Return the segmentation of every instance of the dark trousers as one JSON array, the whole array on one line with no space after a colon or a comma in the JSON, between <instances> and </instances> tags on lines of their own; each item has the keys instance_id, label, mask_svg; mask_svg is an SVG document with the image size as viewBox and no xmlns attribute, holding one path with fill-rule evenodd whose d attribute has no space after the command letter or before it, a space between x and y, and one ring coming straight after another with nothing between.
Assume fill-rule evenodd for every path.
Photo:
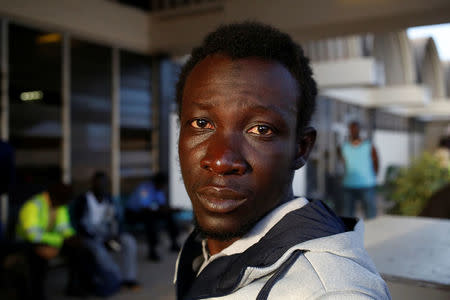
<instances>
[{"instance_id":1,"label":"dark trousers","mask_svg":"<svg viewBox=\"0 0 450 300\"><path fill-rule=\"evenodd\" d=\"M94 265L94 257L90 251L80 243L71 243L65 242L60 251L60 255L63 255L67 259L69 278L66 291L73 293L87 292L90 288L90 280ZM45 286L45 282L47 277L48 267L48 260L36 254L35 249L36 245L30 243L27 248L27 255L29 263L30 281L31 292L34 300L46 299Z\"/></svg>"},{"instance_id":2,"label":"dark trousers","mask_svg":"<svg viewBox=\"0 0 450 300\"><path fill-rule=\"evenodd\" d=\"M28 251L28 258L30 270L29 271L31 283L31 293L36 300L46 299L44 289L48 268L48 261L36 254L34 249L34 245L30 245Z\"/></svg>"},{"instance_id":3,"label":"dark trousers","mask_svg":"<svg viewBox=\"0 0 450 300\"><path fill-rule=\"evenodd\" d=\"M343 216L350 217L354 217L355 213L356 201L362 201L364 210L365 216L368 219L376 217L377 211L375 193L375 187L363 188L348 188L344 187L343 192Z\"/></svg>"},{"instance_id":4,"label":"dark trousers","mask_svg":"<svg viewBox=\"0 0 450 300\"><path fill-rule=\"evenodd\" d=\"M29 268L29 263L26 254L26 248L25 244L19 242L3 241L0 244L0 299L4 299L27 300L33 297L30 284L31 284Z\"/></svg>"},{"instance_id":5,"label":"dark trousers","mask_svg":"<svg viewBox=\"0 0 450 300\"><path fill-rule=\"evenodd\" d=\"M154 251L159 242L159 226L162 224L168 232L172 243L172 245L176 245L179 232L173 217L173 212L169 210L167 211L157 210L159 211L154 211L146 209L142 209L138 211L126 210L125 216L127 223L132 224L145 224L148 247L149 247L149 252Z\"/></svg>"}]
</instances>

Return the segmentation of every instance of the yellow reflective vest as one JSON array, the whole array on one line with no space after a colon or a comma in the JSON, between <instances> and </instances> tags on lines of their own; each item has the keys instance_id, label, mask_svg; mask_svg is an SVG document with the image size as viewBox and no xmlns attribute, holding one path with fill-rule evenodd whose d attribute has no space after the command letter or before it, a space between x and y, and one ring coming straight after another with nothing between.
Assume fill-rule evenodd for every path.
<instances>
[{"instance_id":1,"label":"yellow reflective vest","mask_svg":"<svg viewBox=\"0 0 450 300\"><path fill-rule=\"evenodd\" d=\"M19 213L18 223L16 233L19 238L34 243L46 244L55 247L61 247L65 238L72 236L75 232L71 225L67 206L65 205L56 208L55 220L52 228L49 228L50 209L49 204L50 203L48 193L46 192L34 196L24 204Z\"/></svg>"}]
</instances>

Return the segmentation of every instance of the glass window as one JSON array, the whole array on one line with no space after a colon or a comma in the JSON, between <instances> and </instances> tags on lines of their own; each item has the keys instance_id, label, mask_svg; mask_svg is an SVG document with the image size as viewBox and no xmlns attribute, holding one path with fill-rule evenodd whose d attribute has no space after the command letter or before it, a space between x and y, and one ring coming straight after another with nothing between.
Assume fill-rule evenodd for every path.
<instances>
[{"instance_id":1,"label":"glass window","mask_svg":"<svg viewBox=\"0 0 450 300\"><path fill-rule=\"evenodd\" d=\"M25 179L30 183L46 185L50 180L60 179L60 171L61 137L62 137L61 124L61 56L62 48L61 35L57 33L45 32L12 24L9 27L9 84L10 116L9 120L10 130L10 142L16 150L16 162L19 179Z\"/></svg>"},{"instance_id":2,"label":"glass window","mask_svg":"<svg viewBox=\"0 0 450 300\"><path fill-rule=\"evenodd\" d=\"M75 192L79 193L89 188L90 179L95 171L104 171L110 178L111 152L111 64L112 49L77 40L71 40L71 127L72 131L71 144L72 172L72 180Z\"/></svg>"},{"instance_id":3,"label":"glass window","mask_svg":"<svg viewBox=\"0 0 450 300\"><path fill-rule=\"evenodd\" d=\"M149 57L144 56L124 51L121 51L120 56L120 134L121 156L120 154L121 168L121 191L126 194L130 192L138 183L147 178L153 173L153 158L156 145L152 145L153 123L153 119L151 87L151 65Z\"/></svg>"}]
</instances>

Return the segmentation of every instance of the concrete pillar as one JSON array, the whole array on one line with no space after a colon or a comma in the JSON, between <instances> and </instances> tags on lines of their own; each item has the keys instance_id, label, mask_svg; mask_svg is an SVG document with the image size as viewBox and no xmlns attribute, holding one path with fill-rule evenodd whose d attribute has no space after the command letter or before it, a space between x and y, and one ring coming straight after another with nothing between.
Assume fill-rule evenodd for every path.
<instances>
[{"instance_id":1,"label":"concrete pillar","mask_svg":"<svg viewBox=\"0 0 450 300\"><path fill-rule=\"evenodd\" d=\"M1 34L1 74L0 81L1 86L0 105L1 105L0 112L0 118L1 126L0 139L7 141L9 138L9 53L8 49L9 45L8 40L8 20L1 20L0 26Z\"/></svg>"},{"instance_id":2,"label":"concrete pillar","mask_svg":"<svg viewBox=\"0 0 450 300\"><path fill-rule=\"evenodd\" d=\"M111 188L112 196L116 197L120 196L120 55L119 50L116 46L112 50L112 67L111 78L112 82L111 87L112 102L111 117Z\"/></svg>"},{"instance_id":3,"label":"concrete pillar","mask_svg":"<svg viewBox=\"0 0 450 300\"><path fill-rule=\"evenodd\" d=\"M62 181L67 184L71 183L71 112L71 102L70 98L71 84L71 58L70 54L71 46L69 34L65 33L63 36L62 47L62 86L61 85L62 93L62 103L61 116L62 132L61 159Z\"/></svg>"},{"instance_id":4,"label":"concrete pillar","mask_svg":"<svg viewBox=\"0 0 450 300\"><path fill-rule=\"evenodd\" d=\"M1 83L0 108L0 120L1 126L0 139L7 141L9 138L9 67L8 69L9 60L8 49L9 45L8 40L8 20L1 20L0 26L1 34L0 48L1 54L1 62L0 64L1 68L0 85ZM6 225L8 222L8 209L9 211L8 194L3 194L5 195L0 195L1 219L2 223Z\"/></svg>"}]
</instances>

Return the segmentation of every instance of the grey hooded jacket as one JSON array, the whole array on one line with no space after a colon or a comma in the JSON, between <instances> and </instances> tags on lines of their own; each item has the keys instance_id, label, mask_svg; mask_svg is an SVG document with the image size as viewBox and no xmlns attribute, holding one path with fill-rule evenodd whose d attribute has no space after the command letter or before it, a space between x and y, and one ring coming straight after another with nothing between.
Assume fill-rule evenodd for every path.
<instances>
[{"instance_id":1,"label":"grey hooded jacket","mask_svg":"<svg viewBox=\"0 0 450 300\"><path fill-rule=\"evenodd\" d=\"M342 219L338 217L320 201L309 202L303 198L298 198L280 206L265 217L245 236L214 256L208 257L204 242L197 232L193 232L186 242L178 258L175 279L178 299L332 299L391 299L385 283L376 270L363 245L363 222L350 219Z\"/></svg>"}]
</instances>

